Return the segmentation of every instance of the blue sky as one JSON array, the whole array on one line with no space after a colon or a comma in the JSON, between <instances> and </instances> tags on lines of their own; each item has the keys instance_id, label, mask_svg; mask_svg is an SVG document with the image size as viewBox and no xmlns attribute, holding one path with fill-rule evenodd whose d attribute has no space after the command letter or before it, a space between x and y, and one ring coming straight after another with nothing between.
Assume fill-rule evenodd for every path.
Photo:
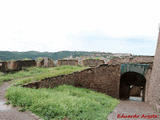
<instances>
[{"instance_id":1,"label":"blue sky","mask_svg":"<svg viewBox=\"0 0 160 120\"><path fill-rule=\"evenodd\" d=\"M66 0L57 0L59 1L47 0L7 0L3 1L0 1L0 50L21 51L28 51L32 50L39 51L46 51L53 52L65 50L84 51L100 51L104 52L125 53L130 53L140 55L154 55L158 36L158 25L160 22L160 18L159 13L160 9L159 4L159 0L133 0L135 1L127 0Z\"/></svg>"}]
</instances>

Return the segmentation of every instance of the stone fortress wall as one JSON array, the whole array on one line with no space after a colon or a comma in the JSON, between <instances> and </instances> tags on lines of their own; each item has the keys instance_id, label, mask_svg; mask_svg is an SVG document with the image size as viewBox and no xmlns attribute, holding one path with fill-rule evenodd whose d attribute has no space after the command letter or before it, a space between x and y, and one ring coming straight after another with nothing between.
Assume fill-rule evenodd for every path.
<instances>
[{"instance_id":1,"label":"stone fortress wall","mask_svg":"<svg viewBox=\"0 0 160 120\"><path fill-rule=\"evenodd\" d=\"M73 74L66 75L62 75L54 77L45 78L40 81L31 83L24 85L24 87L39 88L43 88L43 87L47 88L51 88L64 84L72 85L77 87L81 87L91 89L96 91L101 92L116 98L119 98L120 89L121 69L121 64L128 63L145 64L149 64L150 67L148 69L144 76L146 80L145 97L145 102L153 101L154 103L158 103L159 105L159 99L157 99L160 92L160 91L155 92L155 90L159 88L157 83L159 82L158 75L155 75L159 69L154 63L154 73L152 73L152 78L151 75L152 69L153 57L141 56L143 57L137 56L133 58L123 58L121 59L117 58L112 60L107 64L103 64L104 62L100 63L102 64L97 64L93 67L86 69L82 71L71 73ZM37 66L37 61L33 60L26 60L22 61L18 61L0 62L0 70L5 72L21 70L23 68L21 67L26 67ZM59 61L56 66L65 65L79 65L77 60L59 60ZM40 63L42 64L38 67L53 67L53 62L51 59L47 59L45 63L45 59L43 59ZM158 64L159 59L156 57L155 63ZM134 89L132 94L136 94ZM155 94L156 96L153 95L153 92L157 93ZM151 81L150 79L151 76Z\"/></svg>"},{"instance_id":2,"label":"stone fortress wall","mask_svg":"<svg viewBox=\"0 0 160 120\"><path fill-rule=\"evenodd\" d=\"M81 66L96 67L100 65L105 64L105 61L104 60L96 59L85 59L80 62L78 60L74 59L66 59L58 60L56 63L54 60L45 57L40 60L20 60L14 61L0 62L0 71L3 72L9 72L16 71L20 70L25 67L30 67L34 66L41 67L51 67L65 65L77 66L79 65ZM112 65L113 64L130 63L151 63L152 65L154 57L152 56L137 56L133 57L133 56L131 57L120 58L116 58L109 60L106 64Z\"/></svg>"},{"instance_id":3,"label":"stone fortress wall","mask_svg":"<svg viewBox=\"0 0 160 120\"><path fill-rule=\"evenodd\" d=\"M140 64L144 63L148 63L146 64L151 63L153 63L154 59L154 56L129 56L131 57L119 58L115 58L111 59L108 63L107 61L107 64L114 64L129 63L142 63Z\"/></svg>"},{"instance_id":4,"label":"stone fortress wall","mask_svg":"<svg viewBox=\"0 0 160 120\"><path fill-rule=\"evenodd\" d=\"M68 65L74 66L78 66L78 60L74 59L61 59L63 60L58 60L57 65L57 66Z\"/></svg>"},{"instance_id":5,"label":"stone fortress wall","mask_svg":"<svg viewBox=\"0 0 160 120\"><path fill-rule=\"evenodd\" d=\"M36 65L36 61L34 60L19 60L15 61L11 61L5 62L0 62L0 71L3 72L10 72L22 70L22 68L27 67L37 66Z\"/></svg>"},{"instance_id":6,"label":"stone fortress wall","mask_svg":"<svg viewBox=\"0 0 160 120\"><path fill-rule=\"evenodd\" d=\"M65 84L72 85L77 87L81 87L91 89L99 92L106 93L106 94L116 98L119 98L119 89L120 71L120 65L111 65L103 64L105 65L101 65L98 67L85 69L85 70L79 72L75 72L71 74L66 75L62 75L54 77L50 77L37 82L32 83L25 85L24 86L24 87L37 88L51 88L55 87L59 85ZM112 72L113 71L115 72Z\"/></svg>"},{"instance_id":7,"label":"stone fortress wall","mask_svg":"<svg viewBox=\"0 0 160 120\"><path fill-rule=\"evenodd\" d=\"M67 84L68 85L72 85L78 87L86 88L91 89L96 91L101 92L116 98L119 98L120 88L121 69L121 64L111 65L104 64L97 67L90 68L83 70L79 72L75 72L71 74L66 75L62 75L54 77L51 77L43 79L40 81L31 83L24 85L24 87L37 88L51 88L55 87L59 85ZM151 64L144 76L146 79L146 85L145 100L147 103L148 99L148 89L150 76L151 74L152 67Z\"/></svg>"},{"instance_id":8,"label":"stone fortress wall","mask_svg":"<svg viewBox=\"0 0 160 120\"><path fill-rule=\"evenodd\" d=\"M148 92L149 100L150 104L153 104L156 110L159 111L160 111L160 31L159 29L159 34L158 39L157 46L155 54L153 67L151 76L150 81L150 83L148 89L149 89Z\"/></svg>"},{"instance_id":9,"label":"stone fortress wall","mask_svg":"<svg viewBox=\"0 0 160 120\"><path fill-rule=\"evenodd\" d=\"M82 61L82 66L84 66L95 67L100 65L105 64L104 60L96 59L87 59Z\"/></svg>"}]
</instances>

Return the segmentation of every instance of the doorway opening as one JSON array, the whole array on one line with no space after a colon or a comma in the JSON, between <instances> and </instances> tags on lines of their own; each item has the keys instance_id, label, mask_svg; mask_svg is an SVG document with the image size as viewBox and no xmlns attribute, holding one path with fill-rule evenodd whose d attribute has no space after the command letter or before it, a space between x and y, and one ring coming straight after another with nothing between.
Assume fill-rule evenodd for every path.
<instances>
[{"instance_id":1,"label":"doorway opening","mask_svg":"<svg viewBox=\"0 0 160 120\"><path fill-rule=\"evenodd\" d=\"M127 72L121 75L120 84L120 99L125 100L130 100L141 101L145 101L145 87L146 81L145 77L141 74L136 72Z\"/></svg>"}]
</instances>

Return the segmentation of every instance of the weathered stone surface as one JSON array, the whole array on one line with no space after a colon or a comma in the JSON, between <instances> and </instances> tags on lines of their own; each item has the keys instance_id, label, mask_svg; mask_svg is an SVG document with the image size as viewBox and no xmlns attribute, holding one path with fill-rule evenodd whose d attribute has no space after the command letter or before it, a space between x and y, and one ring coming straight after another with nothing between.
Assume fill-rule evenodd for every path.
<instances>
[{"instance_id":1,"label":"weathered stone surface","mask_svg":"<svg viewBox=\"0 0 160 120\"><path fill-rule=\"evenodd\" d=\"M101 65L105 63L104 60L94 59L85 59L87 60L83 60L82 63L83 66L95 67Z\"/></svg>"},{"instance_id":2,"label":"weathered stone surface","mask_svg":"<svg viewBox=\"0 0 160 120\"><path fill-rule=\"evenodd\" d=\"M34 60L18 60L16 61L12 61L4 62L0 62L0 71L3 72L9 72L18 71L25 67L37 66L36 65L36 61Z\"/></svg>"},{"instance_id":3,"label":"weathered stone surface","mask_svg":"<svg viewBox=\"0 0 160 120\"><path fill-rule=\"evenodd\" d=\"M37 67L54 67L54 61L52 59L45 57L43 58L42 59L37 61Z\"/></svg>"},{"instance_id":4,"label":"weathered stone surface","mask_svg":"<svg viewBox=\"0 0 160 120\"><path fill-rule=\"evenodd\" d=\"M5 72L6 68L7 62L0 62L0 70L1 72Z\"/></svg>"},{"instance_id":5,"label":"weathered stone surface","mask_svg":"<svg viewBox=\"0 0 160 120\"><path fill-rule=\"evenodd\" d=\"M129 63L142 63L140 64L144 63L148 63L146 64L153 63L154 57L155 56L132 56L132 57L118 58L111 59L107 64L116 64Z\"/></svg>"},{"instance_id":6,"label":"weathered stone surface","mask_svg":"<svg viewBox=\"0 0 160 120\"><path fill-rule=\"evenodd\" d=\"M57 65L57 66L66 65L74 66L78 66L78 60L72 59L67 59L69 60L65 59L61 59L63 60L58 60Z\"/></svg>"},{"instance_id":7,"label":"weathered stone surface","mask_svg":"<svg viewBox=\"0 0 160 120\"><path fill-rule=\"evenodd\" d=\"M101 92L116 98L119 98L120 86L121 71L120 73L121 64L113 65L112 65L103 64L98 67L86 69L82 71L78 72L75 72L71 74L65 75L61 75L59 76L42 79L42 80L37 82L31 83L24 85L24 87L39 88L51 88L55 87L59 85L66 84L75 86L80 87L91 89L96 91ZM149 66L148 69L144 75L144 76L146 79L146 91L148 91L149 80L151 71L151 66ZM145 101L147 101L148 94L146 92L145 95Z\"/></svg>"},{"instance_id":8,"label":"weathered stone surface","mask_svg":"<svg viewBox=\"0 0 160 120\"><path fill-rule=\"evenodd\" d=\"M130 89L130 96L135 96L140 97L141 89L141 87L137 86L132 86L134 87Z\"/></svg>"},{"instance_id":9,"label":"weathered stone surface","mask_svg":"<svg viewBox=\"0 0 160 120\"><path fill-rule=\"evenodd\" d=\"M157 106L160 106L160 30L159 33L157 45L156 52L155 54L153 67L151 76L150 81L148 93L149 98L148 98L150 103L154 105L156 109L158 109L160 112L160 107Z\"/></svg>"},{"instance_id":10,"label":"weathered stone surface","mask_svg":"<svg viewBox=\"0 0 160 120\"><path fill-rule=\"evenodd\" d=\"M36 61L34 60L19 60L17 61L19 66L24 67L29 67L36 66Z\"/></svg>"},{"instance_id":11,"label":"weathered stone surface","mask_svg":"<svg viewBox=\"0 0 160 120\"><path fill-rule=\"evenodd\" d=\"M21 69L21 65L20 67L17 61L10 61L8 62L7 63L7 69L5 70L10 71L16 71Z\"/></svg>"},{"instance_id":12,"label":"weathered stone surface","mask_svg":"<svg viewBox=\"0 0 160 120\"><path fill-rule=\"evenodd\" d=\"M9 61L7 62L1 62L1 70L0 68L1 72L9 72L21 70L21 65L20 67L17 61Z\"/></svg>"},{"instance_id":13,"label":"weathered stone surface","mask_svg":"<svg viewBox=\"0 0 160 120\"><path fill-rule=\"evenodd\" d=\"M120 65L109 65L111 66L106 65L102 65L96 68L91 68L84 70L80 72L75 72L71 74L67 75L62 75L60 76L47 78L42 80L38 82L31 83L23 86L26 86L24 87L39 88L44 88L42 87L48 88L52 88L59 85L66 84L75 86L80 87L88 88L99 92L105 93L109 95L114 97L119 98L119 90L120 72Z\"/></svg>"}]
</instances>

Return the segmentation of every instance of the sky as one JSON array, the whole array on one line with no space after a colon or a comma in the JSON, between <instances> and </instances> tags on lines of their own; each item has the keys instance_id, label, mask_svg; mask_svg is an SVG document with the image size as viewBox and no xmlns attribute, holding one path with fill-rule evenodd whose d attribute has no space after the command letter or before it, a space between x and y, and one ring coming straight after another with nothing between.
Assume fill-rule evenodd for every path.
<instances>
[{"instance_id":1,"label":"sky","mask_svg":"<svg viewBox=\"0 0 160 120\"><path fill-rule=\"evenodd\" d=\"M53 52L66 50L75 51L97 51L102 52L125 53L130 53L138 55L154 55L156 47L157 42L160 19L160 6L159 8L160 2L159 0L0 0L0 51L32 51L30 50L39 51L44 51Z\"/></svg>"}]
</instances>

